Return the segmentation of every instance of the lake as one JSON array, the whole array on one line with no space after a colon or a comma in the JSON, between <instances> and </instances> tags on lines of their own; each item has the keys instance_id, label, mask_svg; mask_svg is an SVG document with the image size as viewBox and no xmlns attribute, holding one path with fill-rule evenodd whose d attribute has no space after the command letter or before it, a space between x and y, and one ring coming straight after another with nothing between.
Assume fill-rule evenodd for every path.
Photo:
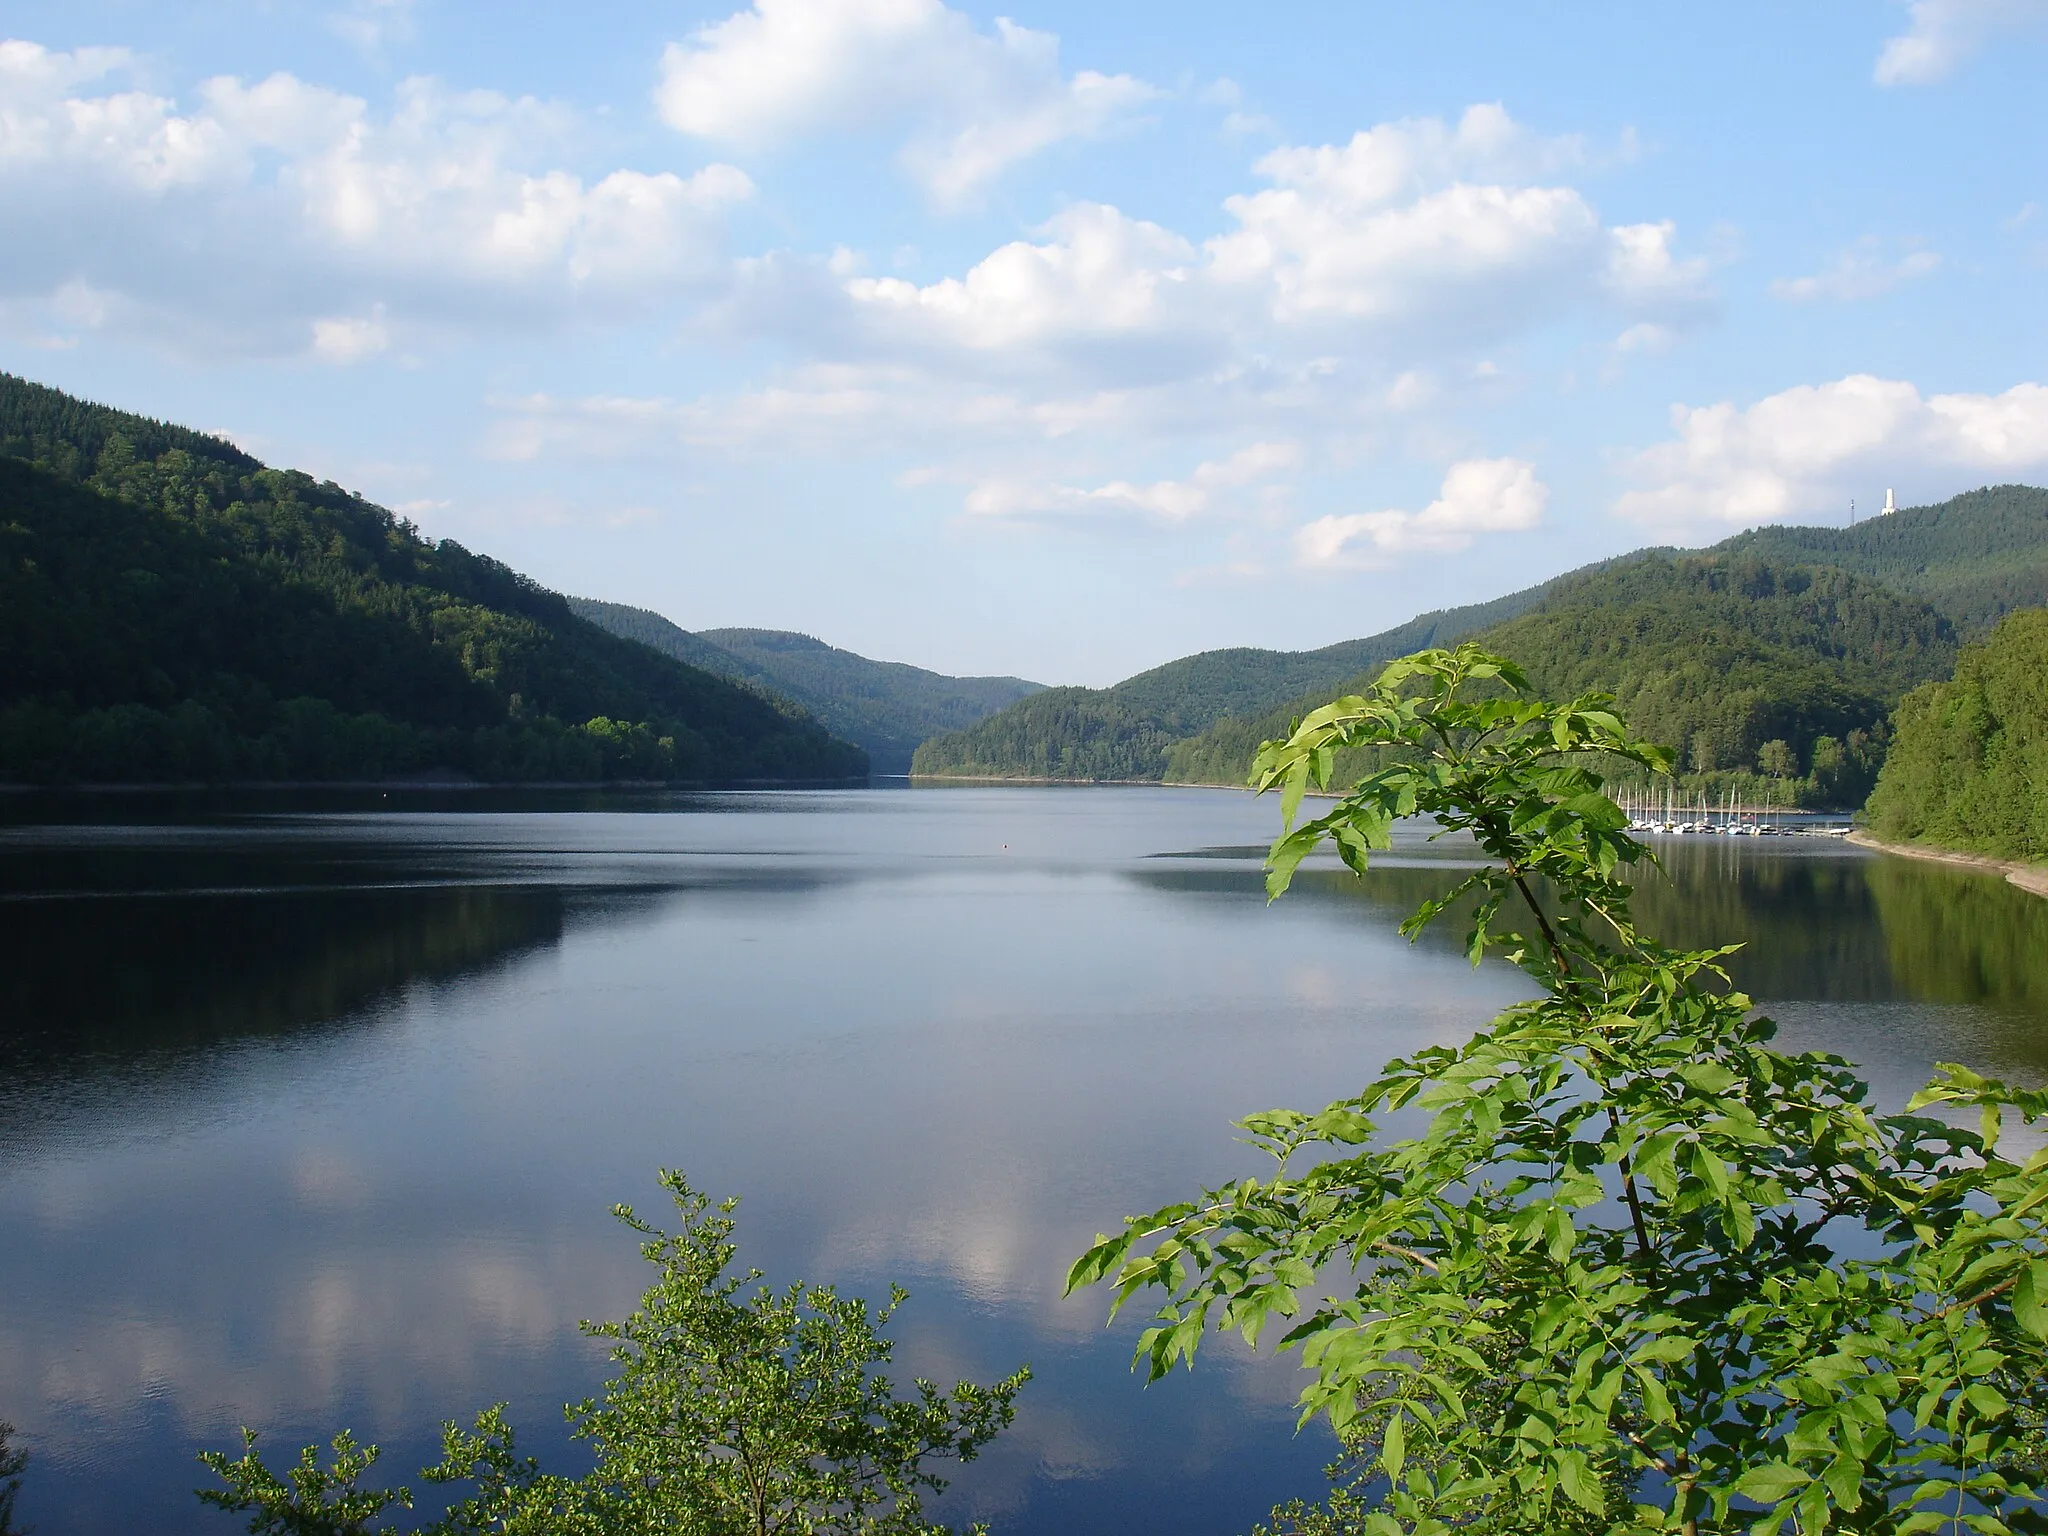
<instances>
[{"instance_id":1,"label":"lake","mask_svg":"<svg viewBox=\"0 0 2048 1536\"><path fill-rule=\"evenodd\" d=\"M713 1196L738 1195L742 1258L782 1283L799 1276L879 1298L897 1280L913 1293L894 1325L899 1374L991 1380L1027 1360L1036 1371L1013 1429L959 1476L938 1513L1013 1533L1241 1532L1282 1498L1319 1492L1329 1437L1292 1428L1297 1367L1217 1341L1196 1370L1145 1389L1127 1368L1139 1318L1104 1327L1105 1295L1060 1296L1065 1265L1120 1218L1258 1166L1228 1124L1242 1113L1339 1097L1394 1053L1463 1037L1527 988L1506 966L1466 967L1451 932L1410 947L1392 927L1461 857L1410 829L1368 880L1313 866L1283 902L1264 904L1258 862L1278 808L1234 792L1128 788L923 788L815 793L80 799L0 801L0 1411L33 1456L18 1513L41 1534L239 1530L193 1499L199 1447L232 1448L246 1423L279 1455L343 1426L384 1445L393 1482L435 1458L437 1422L506 1399L526 1448L575 1471L559 1405L596 1390L605 1362L576 1320L623 1315L652 1275L608 1210L618 1200L663 1217L657 1169L676 1167ZM1790 1045L1842 1050L1898 1100L1941 1058L2037 1084L2048 1077L2048 905L1991 877L1811 839L1681 841L1638 901L1644 927L1676 942L1748 941L1737 976L1780 1019Z\"/></svg>"}]
</instances>

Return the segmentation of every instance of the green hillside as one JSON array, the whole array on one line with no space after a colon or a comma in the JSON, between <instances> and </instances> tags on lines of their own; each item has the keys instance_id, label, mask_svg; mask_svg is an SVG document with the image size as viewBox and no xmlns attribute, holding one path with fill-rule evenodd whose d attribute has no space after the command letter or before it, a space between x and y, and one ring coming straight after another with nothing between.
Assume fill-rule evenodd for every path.
<instances>
[{"instance_id":1,"label":"green hillside","mask_svg":"<svg viewBox=\"0 0 2048 1536\"><path fill-rule=\"evenodd\" d=\"M1540 586L1468 607L1427 613L1380 634L1307 652L1236 648L1204 652L1151 669L1106 689L1059 688L1037 693L967 729L925 742L915 755L913 773L938 777L1017 777L1086 780L1157 780L1168 776L1174 746L1227 718L1259 714L1297 695L1327 690L1379 663L1430 645L1443 644L1529 608L1546 590Z\"/></svg>"},{"instance_id":2,"label":"green hillside","mask_svg":"<svg viewBox=\"0 0 2048 1536\"><path fill-rule=\"evenodd\" d=\"M1859 804L1877 770L1889 709L1908 688L1947 674L1957 652L1954 626L1931 606L1844 571L1770 565L1752 557L1653 554L1557 581L1538 607L1470 637L1521 662L1540 691L1555 697L1596 689L1615 693L1634 729L1675 749L1685 772L1705 776L1745 775L1806 783L1784 787L1830 805ZM1259 716L1226 721L1169 752L1169 776L1177 781L1243 784L1260 741L1286 734L1294 720L1339 692L1359 690L1372 679L1371 669L1337 689L1310 693Z\"/></svg>"},{"instance_id":3,"label":"green hillside","mask_svg":"<svg viewBox=\"0 0 2048 1536\"><path fill-rule=\"evenodd\" d=\"M1956 626L1932 606L1849 572L1711 556L1651 559L1561 585L1539 609L1484 633L1484 643L1524 661L1538 687L1562 696L1594 689L1613 692L1636 730L1674 748L1682 771L1705 776L1736 774L1809 782L1797 791L1819 803L1844 807L1862 803L1881 760L1889 710L1909 688L1950 673L1957 653Z\"/></svg>"},{"instance_id":4,"label":"green hillside","mask_svg":"<svg viewBox=\"0 0 2048 1536\"><path fill-rule=\"evenodd\" d=\"M1260 740L1284 731L1289 720L1369 676L1390 656L1484 632L1490 643L1553 649L1559 663L1543 686L1624 689L1647 714L1637 716L1719 774L1750 771L1764 745L1784 741L1809 795L1840 796L1867 776L1884 710L1908 688L1940 673L1957 639L1979 634L2011 607L2048 602L2048 490L2005 485L1840 528L1769 527L1745 533L1695 555L1696 571L1842 572L1861 584L1844 589L1815 575L1809 605L1840 599L1826 620L1791 624L1784 592L1753 613L1743 587L1629 598L1633 583L1669 581L1682 552L1646 549L1485 604L1426 615L1382 635L1303 653L1224 649L1181 659L1104 690L1054 690L920 750L916 771L941 776L1163 779L1240 784ZM1954 629L1908 641L1888 631L1906 610L1880 617L1879 587L1916 612L1930 604ZM1561 610L1573 602L1592 605L1575 634ZM1531 628L1498 627L1540 606L1545 617ZM1648 624L1639 642L1610 626ZM1680 607L1659 614L1657 605L1682 596ZM1821 742L1822 770L1811 760Z\"/></svg>"},{"instance_id":5,"label":"green hillside","mask_svg":"<svg viewBox=\"0 0 2048 1536\"><path fill-rule=\"evenodd\" d=\"M766 685L767 677L715 644L647 609L570 595L565 600L577 616L615 636L644 644L685 664L731 680Z\"/></svg>"},{"instance_id":6,"label":"green hillside","mask_svg":"<svg viewBox=\"0 0 2048 1536\"><path fill-rule=\"evenodd\" d=\"M1845 527L1762 527L1715 545L1718 552L1784 564L1826 565L1852 571L1933 603L1957 622L1966 639L1980 637L2005 613L2016 608L2048 604L2048 490L2017 485L1982 488L1931 506L1910 508Z\"/></svg>"},{"instance_id":7,"label":"green hillside","mask_svg":"<svg viewBox=\"0 0 2048 1536\"><path fill-rule=\"evenodd\" d=\"M429 542L395 515L331 484L270 468L220 440L88 403L0 374L0 779L21 782L375 778L440 771L488 779L838 780L865 773L864 755L800 714L577 619L560 596L453 541Z\"/></svg>"},{"instance_id":8,"label":"green hillside","mask_svg":"<svg viewBox=\"0 0 2048 1536\"><path fill-rule=\"evenodd\" d=\"M614 634L635 639L686 662L794 702L842 738L864 747L876 773L907 773L917 744L932 736L964 728L1039 690L1041 685L1013 677L951 677L906 664L877 661L796 632L732 627L693 633L646 609L571 597L573 610Z\"/></svg>"},{"instance_id":9,"label":"green hillside","mask_svg":"<svg viewBox=\"0 0 2048 1536\"><path fill-rule=\"evenodd\" d=\"M1983 644L1966 648L1950 681L1932 683L1906 696L1897 710L1894 742L1868 807L1870 823L1879 836L2030 861L2048 860L2048 609L2034 608L2009 615Z\"/></svg>"},{"instance_id":10,"label":"green hillside","mask_svg":"<svg viewBox=\"0 0 2048 1536\"><path fill-rule=\"evenodd\" d=\"M849 724L868 719L892 733L894 747L906 753L930 734L961 728L1044 688L1040 683L1011 676L950 676L900 662L877 661L830 645L805 634L766 629L722 628L702 632L704 637L765 674L816 712L846 710Z\"/></svg>"}]
</instances>

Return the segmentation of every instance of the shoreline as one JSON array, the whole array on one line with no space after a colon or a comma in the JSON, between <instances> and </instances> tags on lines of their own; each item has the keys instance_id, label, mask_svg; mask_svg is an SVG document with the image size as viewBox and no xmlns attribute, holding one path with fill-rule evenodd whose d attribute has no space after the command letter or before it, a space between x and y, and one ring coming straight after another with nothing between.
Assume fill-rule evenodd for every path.
<instances>
[{"instance_id":1,"label":"shoreline","mask_svg":"<svg viewBox=\"0 0 2048 1536\"><path fill-rule=\"evenodd\" d=\"M0 783L0 796L67 796L282 792L349 792L464 793L526 790L549 791L636 791L704 792L743 789L816 789L865 787L874 775L851 778L825 778L681 780L618 779L581 781L440 779L431 777L371 780L277 780L129 782L99 782L56 784Z\"/></svg>"},{"instance_id":2,"label":"shoreline","mask_svg":"<svg viewBox=\"0 0 2048 1536\"><path fill-rule=\"evenodd\" d=\"M1080 779L1017 775L911 774L897 775L914 783L933 784L1015 785L1041 787L1083 788L1096 787L1195 788L1249 791L1249 786L1197 782L1142 779Z\"/></svg>"},{"instance_id":3,"label":"shoreline","mask_svg":"<svg viewBox=\"0 0 2048 1536\"><path fill-rule=\"evenodd\" d=\"M2048 866L1929 846L1886 842L1859 828L1848 834L1848 841L1873 851L1929 861L1946 863L1990 873L2001 873L2009 883L2033 895L2048 899Z\"/></svg>"},{"instance_id":4,"label":"shoreline","mask_svg":"<svg viewBox=\"0 0 2048 1536\"><path fill-rule=\"evenodd\" d=\"M937 784L1014 785L1087 788L1093 787L1193 788L1242 793L1258 793L1248 784L1196 781L1137 779L1077 779L1016 775L919 774L899 775L914 783ZM1752 817L1809 818L1849 818L1856 814L1856 807L1830 809L1766 804L1737 804L1730 808L1710 807L1712 814L1719 815L1725 809L1732 809L1733 814ZM1346 789L1306 790L1306 798L1327 799L1343 798Z\"/></svg>"}]
</instances>

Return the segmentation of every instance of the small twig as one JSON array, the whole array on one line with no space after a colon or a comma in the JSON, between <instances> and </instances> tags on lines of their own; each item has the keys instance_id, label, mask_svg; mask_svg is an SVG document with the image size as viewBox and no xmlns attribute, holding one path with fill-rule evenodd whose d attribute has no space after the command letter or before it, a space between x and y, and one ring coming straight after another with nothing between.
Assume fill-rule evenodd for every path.
<instances>
[{"instance_id":1,"label":"small twig","mask_svg":"<svg viewBox=\"0 0 2048 1536\"><path fill-rule=\"evenodd\" d=\"M1382 1241L1371 1245L1377 1249L1408 1260L1424 1267L1434 1274L1441 1272L1438 1264L1420 1253L1394 1244Z\"/></svg>"},{"instance_id":2,"label":"small twig","mask_svg":"<svg viewBox=\"0 0 2048 1536\"><path fill-rule=\"evenodd\" d=\"M1630 1430L1623 1428L1622 1434L1654 1467L1668 1477L1676 1477L1677 1469L1672 1462L1650 1448L1641 1436Z\"/></svg>"},{"instance_id":3,"label":"small twig","mask_svg":"<svg viewBox=\"0 0 2048 1536\"><path fill-rule=\"evenodd\" d=\"M2017 1285L2020 1276L2015 1275L1983 1291L1967 1300L1952 1303L1933 1314L1933 1320L1944 1318L1955 1312L1968 1310L2013 1288Z\"/></svg>"},{"instance_id":4,"label":"small twig","mask_svg":"<svg viewBox=\"0 0 2048 1536\"><path fill-rule=\"evenodd\" d=\"M1646 1264L1654 1262L1656 1256L1649 1235L1629 1156L1626 1152L1619 1155L1618 1165L1637 1243L1639 1255ZM1619 1138L1620 1124L1614 1110L1610 1107L1608 1111L1611 1131Z\"/></svg>"}]
</instances>

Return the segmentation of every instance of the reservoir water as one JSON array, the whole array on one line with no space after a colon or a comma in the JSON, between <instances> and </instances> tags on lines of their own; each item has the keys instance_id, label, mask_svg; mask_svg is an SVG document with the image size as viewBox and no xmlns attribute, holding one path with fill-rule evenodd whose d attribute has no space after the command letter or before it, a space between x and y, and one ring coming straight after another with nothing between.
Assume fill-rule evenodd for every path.
<instances>
[{"instance_id":1,"label":"reservoir water","mask_svg":"<svg viewBox=\"0 0 2048 1536\"><path fill-rule=\"evenodd\" d=\"M42 1535L238 1530L193 1499L199 1447L231 1448L246 1423L279 1455L343 1426L383 1445L392 1482L434 1459L438 1422L505 1399L528 1450L575 1470L559 1406L598 1387L605 1362L576 1321L624 1314L648 1280L613 1202L662 1216L656 1170L673 1166L712 1195L738 1194L742 1257L777 1282L802 1277L879 1298L893 1279L913 1292L894 1325L899 1375L991 1380L1027 1360L1036 1371L1013 1430L959 1475L939 1514L1013 1533L1241 1532L1282 1498L1319 1492L1327 1435L1293 1430L1296 1366L1216 1342L1197 1370L1145 1389L1127 1368L1139 1317L1104 1327L1105 1295L1060 1296L1063 1269L1099 1229L1258 1164L1229 1130L1242 1113L1336 1098L1397 1052L1464 1036L1526 988L1505 966L1466 967L1451 933L1410 947L1392 928L1461 858L1412 830L1368 880L1313 867L1283 902L1263 903L1258 860L1278 820L1273 802L1201 790L979 788L699 795L28 801L0 804L0 1413L32 1456L18 1515ZM1857 1058L1894 1101L1944 1058L2033 1084L2048 1080L2048 906L1991 876L1879 856L1822 839L1681 841L1638 901L1644 927L1676 942L1748 941L1735 970L1797 1045Z\"/></svg>"}]
</instances>

